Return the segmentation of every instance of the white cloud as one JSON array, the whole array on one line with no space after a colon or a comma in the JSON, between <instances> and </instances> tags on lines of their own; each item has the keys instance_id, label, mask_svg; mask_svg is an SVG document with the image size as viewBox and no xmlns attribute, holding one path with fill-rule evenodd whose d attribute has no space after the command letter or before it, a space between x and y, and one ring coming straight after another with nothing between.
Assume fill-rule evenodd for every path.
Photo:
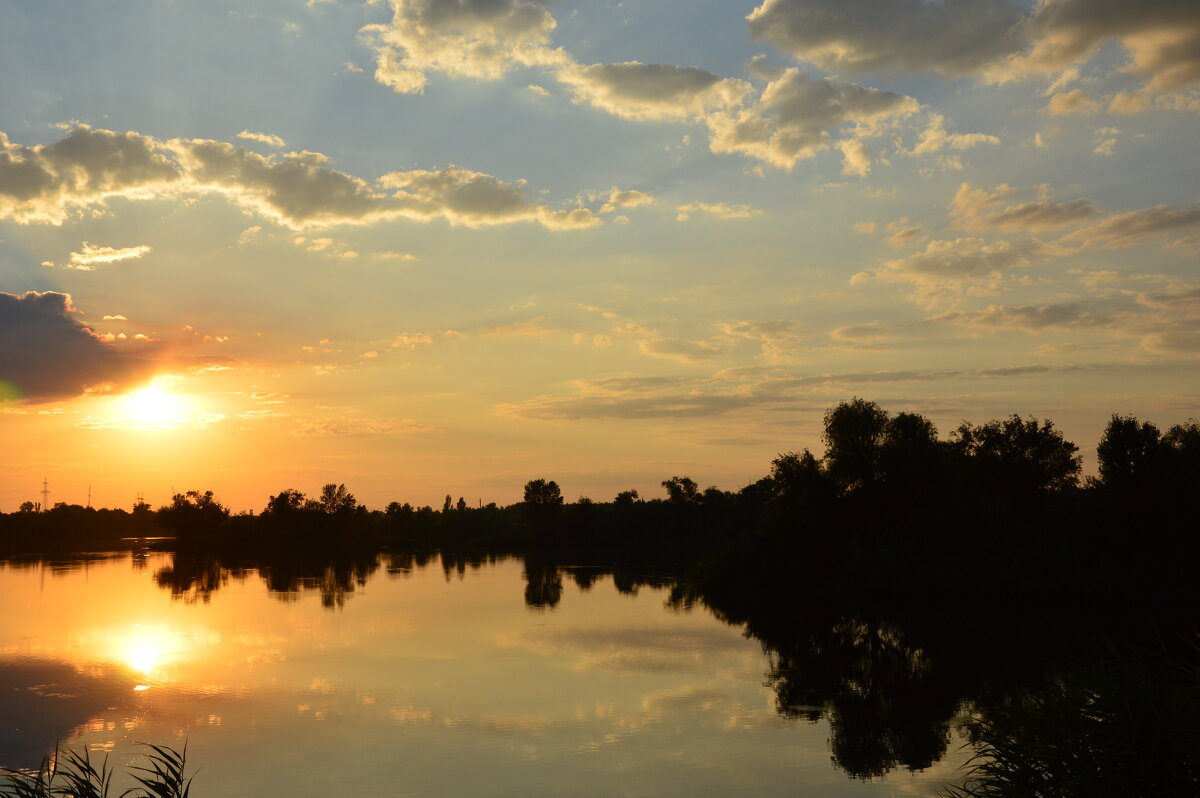
<instances>
[{"instance_id":1,"label":"white cloud","mask_svg":"<svg viewBox=\"0 0 1200 798\"><path fill-rule=\"evenodd\" d=\"M949 134L945 128L945 120L943 115L930 112L928 126L923 132L909 154L918 156L936 153L944 149L964 150L987 144L996 145L1000 144L999 138L989 134L974 133L968 134Z\"/></svg>"},{"instance_id":2,"label":"white cloud","mask_svg":"<svg viewBox=\"0 0 1200 798\"><path fill-rule=\"evenodd\" d=\"M577 102L584 102L621 118L686 121L701 118L708 112L738 107L752 91L751 85L741 80L723 79L700 68L633 62L574 66L559 70L557 78L573 90Z\"/></svg>"},{"instance_id":3,"label":"white cloud","mask_svg":"<svg viewBox=\"0 0 1200 798\"><path fill-rule=\"evenodd\" d=\"M835 144L834 134L851 127L849 139L862 139L879 133L888 125L919 110L918 102L910 97L831 79L814 77L794 68L785 71L765 87L761 95L750 107L735 111L710 114L706 120L711 132L710 148L716 153L743 153L788 171L797 163ZM847 148L849 168L852 173L862 171L862 150Z\"/></svg>"},{"instance_id":4,"label":"white cloud","mask_svg":"<svg viewBox=\"0 0 1200 798\"><path fill-rule=\"evenodd\" d=\"M692 202L677 207L677 221L686 221L694 213L703 213L715 216L721 219L743 219L758 215L761 211L745 205L737 204L697 202Z\"/></svg>"},{"instance_id":5,"label":"white cloud","mask_svg":"<svg viewBox=\"0 0 1200 798\"><path fill-rule=\"evenodd\" d=\"M647 193L633 189L623 190L613 187L610 192L604 204L599 210L599 214L607 214L619 209L630 208L653 204L655 200L653 196Z\"/></svg>"},{"instance_id":6,"label":"white cloud","mask_svg":"<svg viewBox=\"0 0 1200 798\"><path fill-rule=\"evenodd\" d=\"M117 249L112 247L93 245L84 241L79 252L72 252L63 268L85 271L92 271L97 264L107 264L142 257L153 250L149 245L142 245Z\"/></svg>"},{"instance_id":7,"label":"white cloud","mask_svg":"<svg viewBox=\"0 0 1200 798\"><path fill-rule=\"evenodd\" d=\"M282 148L287 145L282 138L276 135L244 130L238 134L238 138L254 141L276 148Z\"/></svg>"},{"instance_id":8,"label":"white cloud","mask_svg":"<svg viewBox=\"0 0 1200 798\"><path fill-rule=\"evenodd\" d=\"M163 153L155 140L133 132L119 133L77 125L62 139L49 145L23 146L14 143L0 131L0 219L9 218L20 224L37 223L60 225L71 215L86 208L103 208L107 200L118 197L137 199L163 195L177 186L181 179L178 167Z\"/></svg>"},{"instance_id":9,"label":"white cloud","mask_svg":"<svg viewBox=\"0 0 1200 798\"><path fill-rule=\"evenodd\" d=\"M435 171L423 170L386 174L373 183L332 168L326 155L309 152L262 155L223 141L174 139L165 143L142 135L79 127L55 144L32 147L14 145L0 132L0 219L10 218L19 223L62 224L72 213L102 210L112 197L140 200L215 193L274 222L298 230L346 225L364 225L401 218L425 221L437 218L472 227L532 221L554 230L579 229L601 224L596 216L583 207L557 209L525 196L524 181L506 182L492 176L454 166ZM135 247L129 250L93 249L74 259L78 267L138 256L150 250ZM260 231L251 226L238 240L244 244Z\"/></svg>"},{"instance_id":10,"label":"white cloud","mask_svg":"<svg viewBox=\"0 0 1200 798\"><path fill-rule=\"evenodd\" d=\"M365 26L362 33L377 49L375 79L399 93L419 93L425 89L428 72L439 72L453 76L491 80L498 79L514 67L566 65L570 59L561 51L548 48L549 35L557 25L555 19L540 3L521 0L389 0L394 16L389 24Z\"/></svg>"}]
</instances>

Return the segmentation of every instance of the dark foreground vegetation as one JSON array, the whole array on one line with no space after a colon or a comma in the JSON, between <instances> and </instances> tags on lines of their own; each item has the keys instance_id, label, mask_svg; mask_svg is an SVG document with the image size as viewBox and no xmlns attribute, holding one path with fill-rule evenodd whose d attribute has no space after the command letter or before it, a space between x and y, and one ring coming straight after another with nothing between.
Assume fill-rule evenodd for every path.
<instances>
[{"instance_id":1,"label":"dark foreground vegetation","mask_svg":"<svg viewBox=\"0 0 1200 798\"><path fill-rule=\"evenodd\" d=\"M257 514L232 515L210 492L188 491L157 511L141 504L131 513L63 506L0 516L0 551L96 548L123 538L171 537L172 565L155 574L159 584L186 600L205 600L229 580L257 574L281 597L318 589L326 606L338 607L381 566L398 573L439 559L448 576L507 556L524 559L526 603L538 610L558 605L566 578L584 590L607 575L619 591L666 586L676 607L702 606L763 644L779 714L802 720L827 719L834 762L854 777L872 778L897 767L924 769L945 756L955 725L972 738L981 754L957 795L1200 795L1200 656L1197 619L1200 494L1200 425L1193 420L1164 430L1131 417L1113 416L1097 447L1099 476L1082 481L1078 451L1049 421L1013 416L979 425L964 423L944 439L922 415L889 412L859 398L832 408L825 416L823 456L806 451L780 454L766 476L736 492L701 487L686 475L666 479L664 498L643 498L630 489L608 502L565 502L555 481L531 479L519 504L474 508L448 495L441 510L393 502L385 510L368 511L341 485L327 485L317 497L283 489Z\"/></svg>"},{"instance_id":2,"label":"dark foreground vegetation","mask_svg":"<svg viewBox=\"0 0 1200 798\"><path fill-rule=\"evenodd\" d=\"M92 759L87 748L78 750L57 750L43 760L39 768L28 771L0 770L0 798L109 798L115 796L113 785L114 772L106 758L98 762ZM144 764L128 767L128 775L137 785L121 792L119 798L188 798L192 778L185 775L186 753L162 746L149 745Z\"/></svg>"}]
</instances>

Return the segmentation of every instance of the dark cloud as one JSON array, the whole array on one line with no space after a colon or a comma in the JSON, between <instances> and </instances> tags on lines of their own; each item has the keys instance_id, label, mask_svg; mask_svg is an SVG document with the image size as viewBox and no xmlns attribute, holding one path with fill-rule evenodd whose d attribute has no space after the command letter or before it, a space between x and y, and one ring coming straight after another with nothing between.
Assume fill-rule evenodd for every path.
<instances>
[{"instance_id":1,"label":"dark cloud","mask_svg":"<svg viewBox=\"0 0 1200 798\"><path fill-rule=\"evenodd\" d=\"M799 59L809 61L826 69L859 74L882 70L931 71L953 76L971 73L1020 49L1025 43L1026 13L1019 3L993 0L957 0L940 4L917 0L767 0L748 16L750 34Z\"/></svg>"},{"instance_id":2,"label":"dark cloud","mask_svg":"<svg viewBox=\"0 0 1200 798\"><path fill-rule=\"evenodd\" d=\"M90 388L108 384L121 386L147 372L147 364L101 341L89 328L72 318L73 309L69 295L55 292L29 292L21 296L0 292L0 380L10 385L18 398L36 402L59 400L78 396Z\"/></svg>"},{"instance_id":3,"label":"dark cloud","mask_svg":"<svg viewBox=\"0 0 1200 798\"><path fill-rule=\"evenodd\" d=\"M1130 57L1123 70L1146 76L1149 91L1174 91L1200 81L1200 6L1193 0L1056 0L1031 4L1014 0L955 0L951 2L928 2L924 0L766 0L748 16L750 34L801 60L812 62L825 69L854 74L894 70L937 73L949 77L971 75L1000 80L1031 72L1055 72L1087 60L1106 42L1118 41Z\"/></svg>"}]
</instances>

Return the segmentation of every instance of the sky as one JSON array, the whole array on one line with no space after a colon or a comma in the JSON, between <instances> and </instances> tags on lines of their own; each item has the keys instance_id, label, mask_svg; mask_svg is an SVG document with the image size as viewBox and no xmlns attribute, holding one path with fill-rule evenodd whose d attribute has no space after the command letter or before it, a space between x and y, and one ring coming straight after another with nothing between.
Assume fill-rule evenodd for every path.
<instances>
[{"instance_id":1,"label":"sky","mask_svg":"<svg viewBox=\"0 0 1200 798\"><path fill-rule=\"evenodd\" d=\"M139 495L156 507L178 490L210 490L235 510L261 509L270 494L342 482L365 504L517 501L527 479L556 479L566 498L604 501L631 487L652 498L674 474L732 491L765 474L778 453L820 448L824 411L853 395L930 417L946 437L960 424L1016 414L1053 419L1094 469L1094 445L1114 412L1169 426L1200 414L1200 123L1200 6L1190 0L750 0L207 0L45 0L0 8L0 512L39 498L45 478L56 501L129 508Z\"/></svg>"}]
</instances>

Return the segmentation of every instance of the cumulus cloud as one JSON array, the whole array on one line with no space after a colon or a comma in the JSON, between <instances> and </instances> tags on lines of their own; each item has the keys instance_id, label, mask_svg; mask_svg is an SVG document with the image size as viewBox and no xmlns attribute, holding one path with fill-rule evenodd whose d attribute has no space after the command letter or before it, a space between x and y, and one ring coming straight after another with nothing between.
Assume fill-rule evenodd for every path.
<instances>
[{"instance_id":1,"label":"cumulus cloud","mask_svg":"<svg viewBox=\"0 0 1200 798\"><path fill-rule=\"evenodd\" d=\"M992 0L959 0L947 3L931 3L920 0L767 0L747 17L751 35L801 60L808 61L830 71L858 74L896 69L908 71L930 71L949 76L969 74L1020 49L1025 41L1026 17L1018 3Z\"/></svg>"},{"instance_id":2,"label":"cumulus cloud","mask_svg":"<svg viewBox=\"0 0 1200 798\"><path fill-rule=\"evenodd\" d=\"M343 225L365 225L398 218L426 221L437 218L472 227L532 221L554 230L587 228L601 221L585 208L556 209L525 196L524 181L510 182L452 165L445 169L390 173L373 182L333 169L325 155L309 152L262 155L223 141L174 139L164 143L135 133L117 133L78 126L56 144L31 147L15 146L0 132L0 219L11 218L19 223L62 224L72 212L102 208L108 198L148 199L191 194L220 194L244 208L295 230ZM134 257L131 250L96 249L80 254L82 266Z\"/></svg>"},{"instance_id":3,"label":"cumulus cloud","mask_svg":"<svg viewBox=\"0 0 1200 798\"><path fill-rule=\"evenodd\" d=\"M994 135L977 133L963 134L951 134L945 130L945 120L943 115L930 112L928 124L909 154L918 156L934 154L944 149L963 150L985 145L1000 145L1000 139Z\"/></svg>"},{"instance_id":4,"label":"cumulus cloud","mask_svg":"<svg viewBox=\"0 0 1200 798\"><path fill-rule=\"evenodd\" d=\"M64 268L86 271L92 271L97 264L108 264L142 257L152 251L152 247L145 245L138 245L133 247L117 248L105 246L91 245L86 241L82 243L80 251L70 253L68 260Z\"/></svg>"},{"instance_id":5,"label":"cumulus cloud","mask_svg":"<svg viewBox=\"0 0 1200 798\"><path fill-rule=\"evenodd\" d=\"M1148 91L1176 90L1200 82L1200 9L1193 3L1176 0L1145 0L1136 4L1114 0L1055 0L1030 4L1008 0L959 0L937 4L920 0L766 0L747 17L751 35L795 57L833 71L856 74L892 71L929 72L951 77L970 75L999 81L1029 72L1058 73L1086 60L1107 41L1118 41L1130 57L1123 70L1145 76ZM1066 104L1083 99L1077 95L1058 101Z\"/></svg>"},{"instance_id":6,"label":"cumulus cloud","mask_svg":"<svg viewBox=\"0 0 1200 798\"><path fill-rule=\"evenodd\" d=\"M570 66L558 72L557 78L573 90L577 102L584 102L622 118L685 121L703 117L707 112L739 106L752 91L751 85L741 80L725 79L699 68L634 62Z\"/></svg>"},{"instance_id":7,"label":"cumulus cloud","mask_svg":"<svg viewBox=\"0 0 1200 798\"><path fill-rule=\"evenodd\" d=\"M615 187L610 192L605 202L599 211L600 215L613 212L619 209L630 208L653 204L655 200L652 195L638 190L621 190Z\"/></svg>"},{"instance_id":8,"label":"cumulus cloud","mask_svg":"<svg viewBox=\"0 0 1200 798\"><path fill-rule=\"evenodd\" d=\"M400 93L420 93L427 84L427 73L438 72L453 76L496 80L515 67L565 65L570 61L563 51L551 49L548 45L550 35L557 23L541 3L522 0L389 0L394 16L389 24L366 26L361 33L374 45L377 54L375 76L378 81Z\"/></svg>"},{"instance_id":9,"label":"cumulus cloud","mask_svg":"<svg viewBox=\"0 0 1200 798\"><path fill-rule=\"evenodd\" d=\"M106 201L115 197L140 198L160 196L175 187L182 177L178 168L151 138L132 132L120 133L81 126L74 127L63 139L48 145L23 146L12 142L0 131L0 219L10 218L20 224L37 223L60 225L73 213L95 206L103 207Z\"/></svg>"},{"instance_id":10,"label":"cumulus cloud","mask_svg":"<svg viewBox=\"0 0 1200 798\"><path fill-rule=\"evenodd\" d=\"M106 385L120 386L146 374L147 364L99 340L93 331L72 317L76 311L69 295L55 292L28 292L21 296L0 292L0 380L14 390L17 397L36 402L66 399Z\"/></svg>"},{"instance_id":11,"label":"cumulus cloud","mask_svg":"<svg viewBox=\"0 0 1200 798\"><path fill-rule=\"evenodd\" d=\"M716 153L742 153L789 171L800 160L810 157L836 143L834 133L850 128L852 133L844 139L860 139L878 133L883 127L917 111L920 105L911 97L832 79L815 77L794 68L785 70L765 87L756 101L748 107L734 111L710 114L706 120L711 133L710 148ZM861 150L844 150L850 173L862 173Z\"/></svg>"},{"instance_id":12,"label":"cumulus cloud","mask_svg":"<svg viewBox=\"0 0 1200 798\"><path fill-rule=\"evenodd\" d=\"M924 250L900 259L889 261L879 271L859 273L852 278L852 284L874 279L911 284L918 290L913 299L927 305L936 304L945 297L992 292L1009 271L1029 266L1032 261L1052 254L1054 248L1033 238L1016 243L1005 241L990 242L979 238L966 237L957 239L930 241Z\"/></svg>"},{"instance_id":13,"label":"cumulus cloud","mask_svg":"<svg viewBox=\"0 0 1200 798\"><path fill-rule=\"evenodd\" d=\"M1102 110L1102 103L1090 94L1080 89L1076 89L1068 92L1057 93L1052 95L1046 109L1050 115L1057 116L1075 114L1094 115Z\"/></svg>"},{"instance_id":14,"label":"cumulus cloud","mask_svg":"<svg viewBox=\"0 0 1200 798\"><path fill-rule=\"evenodd\" d=\"M556 210L525 197L523 182L507 183L489 175L452 166L440 171L418 170L386 174L378 180L380 186L391 191L390 200L399 210L401 215L419 219L444 218L452 223L475 227L502 224L518 221L537 221L549 229L562 230L592 227L602 223L591 211L581 207L564 210Z\"/></svg>"}]
</instances>

